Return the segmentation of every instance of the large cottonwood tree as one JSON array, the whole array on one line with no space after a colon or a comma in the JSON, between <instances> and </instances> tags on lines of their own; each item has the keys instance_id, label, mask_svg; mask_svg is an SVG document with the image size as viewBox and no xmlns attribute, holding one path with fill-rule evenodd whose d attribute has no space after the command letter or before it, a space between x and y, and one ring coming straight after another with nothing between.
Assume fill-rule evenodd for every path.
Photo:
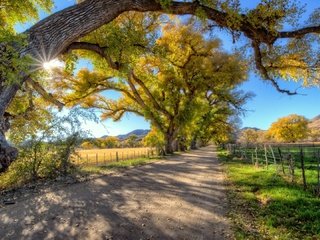
<instances>
[{"instance_id":1,"label":"large cottonwood tree","mask_svg":"<svg viewBox=\"0 0 320 240\"><path fill-rule=\"evenodd\" d=\"M26 44L17 44L17 41L10 39L1 40L0 49L0 57L2 64L0 75L1 86L0 91L0 154L1 172L17 157L17 151L6 142L5 133L9 129L8 119L5 113L8 106L21 86L30 76L30 70L35 67L21 67L16 60L24 56L29 55L38 60L44 53L47 60L57 57L80 38L112 20L125 11L155 11L180 15L187 14L197 15L215 25L230 31L236 39L240 33L248 38L252 48L256 67L264 79L268 80L280 91L289 94L296 94L287 90L280 89L277 80L284 77L288 78L303 79L306 83L319 81L319 51L316 51L314 44L309 43L319 41L320 26L319 19L319 9L316 9L306 25L298 28L290 21L297 18L298 9L292 0L264 0L253 9L245 10L240 8L241 1L233 0L228 1L202 0L184 2L167 0L87 0L56 13L39 22L25 32L26 38ZM11 16L5 19L2 14L1 19L2 30L9 26L6 21L18 21L34 13L34 8L27 8L32 11L18 11L19 6L14 10L10 9L12 3L17 1L9 0L0 5L2 12L6 11L10 14L16 14L17 18ZM50 1L20 1L25 3L30 2L30 6L35 6L34 2L42 4ZM294 26L289 30L283 29L285 25ZM280 39L288 39L284 44ZM45 7L50 6L45 3Z\"/></svg>"},{"instance_id":2,"label":"large cottonwood tree","mask_svg":"<svg viewBox=\"0 0 320 240\"><path fill-rule=\"evenodd\" d=\"M185 138L192 134L200 123L199 119L204 113L209 112L212 108L223 109L219 114L227 116L232 115L231 105L241 106L247 97L245 94L240 94L235 91L239 84L246 80L247 64L238 54L229 54L222 51L220 47L220 39L205 40L202 34L191 25L181 26L174 21L163 25L160 37L153 38L151 34L159 31L150 31L158 20L142 14L127 14L125 19L117 19L115 24L109 24L87 40L98 39L101 45L107 45L106 39L112 42L116 41L119 49L106 50L103 57L97 54L93 56L91 51L77 49L77 55L90 57L95 66L95 70L91 71L87 69L80 70L76 76L68 76L68 73L64 74L55 79L53 89L59 89L54 95L58 98L61 92L67 92L61 96L63 101L73 104L81 104L86 107L95 107L102 110L104 118L111 118L118 120L127 112L132 112L140 115L151 122L152 126L162 133L165 139L165 153L173 153L173 142L179 137ZM122 97L117 100L111 100L105 90L113 90L121 93ZM142 19L145 27L137 26ZM116 36L112 36L116 28ZM115 58L117 62L109 62ZM211 118L215 115L212 110ZM145 51L138 51L141 47Z\"/></svg>"}]
</instances>

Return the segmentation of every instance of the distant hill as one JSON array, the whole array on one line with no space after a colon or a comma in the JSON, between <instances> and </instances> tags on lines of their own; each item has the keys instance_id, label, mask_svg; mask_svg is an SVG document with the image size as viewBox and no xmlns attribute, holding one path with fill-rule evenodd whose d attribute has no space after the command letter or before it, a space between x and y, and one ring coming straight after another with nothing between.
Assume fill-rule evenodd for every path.
<instances>
[{"instance_id":1,"label":"distant hill","mask_svg":"<svg viewBox=\"0 0 320 240\"><path fill-rule=\"evenodd\" d=\"M150 130L148 129L137 129L135 130L134 130L126 134L123 134L115 136L116 137L120 139L120 140L124 140L128 138L128 137L132 135L135 135L139 138L137 139L141 139L148 134ZM105 138L109 136L107 135L103 136L100 138Z\"/></svg>"},{"instance_id":2,"label":"distant hill","mask_svg":"<svg viewBox=\"0 0 320 240\"><path fill-rule=\"evenodd\" d=\"M240 130L240 131L249 130L249 129L257 131L260 131L261 129L254 127L245 127Z\"/></svg>"},{"instance_id":3,"label":"distant hill","mask_svg":"<svg viewBox=\"0 0 320 240\"><path fill-rule=\"evenodd\" d=\"M311 119L308 125L309 128L320 129L320 115L317 116Z\"/></svg>"}]
</instances>

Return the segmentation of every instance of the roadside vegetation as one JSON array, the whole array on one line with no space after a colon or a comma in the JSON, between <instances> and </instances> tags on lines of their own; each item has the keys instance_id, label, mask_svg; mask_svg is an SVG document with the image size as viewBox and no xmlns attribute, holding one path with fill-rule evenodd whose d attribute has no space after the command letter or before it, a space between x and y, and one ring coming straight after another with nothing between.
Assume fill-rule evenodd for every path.
<instances>
[{"instance_id":1,"label":"roadside vegetation","mask_svg":"<svg viewBox=\"0 0 320 240\"><path fill-rule=\"evenodd\" d=\"M145 147L146 148L139 147L141 148L121 148L99 149L88 149L90 150L82 149L78 149L72 159L72 162L77 165L98 165L105 164L116 161L116 162L121 161L132 159L143 158L147 158L158 155L156 149Z\"/></svg>"},{"instance_id":2,"label":"roadside vegetation","mask_svg":"<svg viewBox=\"0 0 320 240\"><path fill-rule=\"evenodd\" d=\"M226 151L221 151L219 157L224 163L228 179L228 184L229 188L228 193L230 204L230 216L234 224L236 239L316 239L320 239L320 199L314 195L311 191L304 191L299 183L293 184L275 169L275 166L263 167L257 168L247 161L236 158L231 155Z\"/></svg>"},{"instance_id":3,"label":"roadside vegetation","mask_svg":"<svg viewBox=\"0 0 320 240\"><path fill-rule=\"evenodd\" d=\"M106 174L112 172L110 171L115 171L127 169L133 167L141 166L157 161L162 158L158 157L154 157L156 158L141 158L126 160L118 162L112 162L106 165L94 166L96 165L87 166L83 166L79 168L79 172L82 174Z\"/></svg>"},{"instance_id":4,"label":"roadside vegetation","mask_svg":"<svg viewBox=\"0 0 320 240\"><path fill-rule=\"evenodd\" d=\"M63 175L59 174L45 174L48 172L47 165L48 163L44 162L42 168L43 170L47 170L47 172L38 172L41 174L35 179L24 161L17 161L11 165L8 171L0 175L0 191L14 189L19 188L29 183L35 183L38 181L49 181L66 178L67 179L73 178L76 182L77 179L89 177L90 179L90 175L99 175L108 174L111 172L118 171L151 163L158 160L162 158L158 156L154 156L149 158L143 158L139 157L134 159L125 160L116 162L115 161L104 164L96 165L95 164L79 166L70 163L69 168L67 174Z\"/></svg>"}]
</instances>

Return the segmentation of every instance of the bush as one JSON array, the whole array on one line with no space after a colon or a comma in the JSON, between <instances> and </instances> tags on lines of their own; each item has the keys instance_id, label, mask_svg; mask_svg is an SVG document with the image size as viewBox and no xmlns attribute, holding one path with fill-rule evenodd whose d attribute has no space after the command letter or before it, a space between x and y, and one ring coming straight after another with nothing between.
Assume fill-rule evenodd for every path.
<instances>
[{"instance_id":1,"label":"bush","mask_svg":"<svg viewBox=\"0 0 320 240\"><path fill-rule=\"evenodd\" d=\"M18 146L19 150L19 157L9 168L6 172L0 175L0 188L14 187L23 184L23 183L36 180L40 178L53 178L59 175L67 175L72 166L71 161L72 156L75 154L75 148L80 145L84 137L87 137L87 133L80 130L81 124L80 119L86 118L91 118L91 114L79 109L75 109L65 116L56 116L50 124L43 129L39 129L36 133L30 136Z\"/></svg>"}]
</instances>

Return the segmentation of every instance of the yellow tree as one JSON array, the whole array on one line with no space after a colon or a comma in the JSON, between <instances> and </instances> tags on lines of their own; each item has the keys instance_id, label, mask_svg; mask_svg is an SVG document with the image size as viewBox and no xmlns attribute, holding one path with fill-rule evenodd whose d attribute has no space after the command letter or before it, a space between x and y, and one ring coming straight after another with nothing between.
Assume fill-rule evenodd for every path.
<instances>
[{"instance_id":1,"label":"yellow tree","mask_svg":"<svg viewBox=\"0 0 320 240\"><path fill-rule=\"evenodd\" d=\"M237 86L246 79L246 63L239 55L225 53L220 48L220 41L216 39L207 40L191 26L177 26L173 24L167 24L162 30L162 35L150 43L146 38L150 38L150 31L153 21L147 25L147 29L134 25L137 29L132 29L132 21L142 21L141 15L129 15L123 19L119 19L120 23L115 23L110 26L105 26L93 39L98 38L100 46L113 43L104 41L112 39L118 44L118 48L106 48L103 54L88 55L94 62L95 68L93 72L86 69L80 70L76 77L70 76L65 76L57 82L55 89L71 89L72 91L63 91L59 90L57 96L62 94L63 99L71 104L81 104L86 107L96 107L103 111L102 117L118 120L128 111L142 116L151 122L153 126L164 134L167 153L173 153L173 142L180 134L184 134L190 127L193 121L211 108L220 104L224 106L228 102L238 98L238 94L232 94ZM109 99L100 93L107 90L115 90L122 94L121 98L116 100ZM77 51L81 49L78 43ZM82 43L82 47L88 45ZM103 37L108 34L109 38ZM118 29L115 33L114 28Z\"/></svg>"},{"instance_id":2,"label":"yellow tree","mask_svg":"<svg viewBox=\"0 0 320 240\"><path fill-rule=\"evenodd\" d=\"M160 131L153 127L148 134L144 137L142 141L144 146L148 147L152 147L156 148L159 153L162 151L163 153L163 147L165 144L165 140L164 136Z\"/></svg>"},{"instance_id":3,"label":"yellow tree","mask_svg":"<svg viewBox=\"0 0 320 240\"><path fill-rule=\"evenodd\" d=\"M109 136L107 137L103 139L102 138L102 143L104 144L106 148L115 148L119 146L120 142L118 138L113 136Z\"/></svg>"},{"instance_id":4,"label":"yellow tree","mask_svg":"<svg viewBox=\"0 0 320 240\"><path fill-rule=\"evenodd\" d=\"M258 131L254 129L249 128L244 130L242 130L240 135L239 142L247 144L250 144L257 143L257 141L259 137L259 133Z\"/></svg>"},{"instance_id":5,"label":"yellow tree","mask_svg":"<svg viewBox=\"0 0 320 240\"><path fill-rule=\"evenodd\" d=\"M268 131L268 134L273 137L276 141L285 142L294 142L305 139L308 135L309 130L308 129L308 120L303 116L301 116L296 114L292 114L290 115L285 117L279 118L276 122L272 123L272 124Z\"/></svg>"}]
</instances>

